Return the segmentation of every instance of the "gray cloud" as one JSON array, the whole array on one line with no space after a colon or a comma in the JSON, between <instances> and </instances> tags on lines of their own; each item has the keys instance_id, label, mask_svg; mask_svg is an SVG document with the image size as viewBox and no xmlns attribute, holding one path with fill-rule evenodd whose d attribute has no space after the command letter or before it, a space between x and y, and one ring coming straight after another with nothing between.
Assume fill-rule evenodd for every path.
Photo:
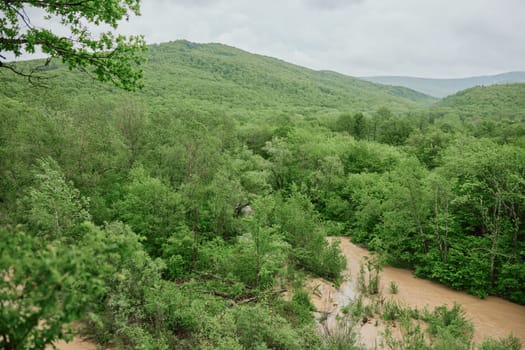
<instances>
[{"instance_id":1,"label":"gray cloud","mask_svg":"<svg viewBox=\"0 0 525 350\"><path fill-rule=\"evenodd\" d=\"M329 10L334 10L343 8L354 4L358 4L364 2L364 0L304 0L304 3L308 6L318 9Z\"/></svg>"},{"instance_id":2,"label":"gray cloud","mask_svg":"<svg viewBox=\"0 0 525 350\"><path fill-rule=\"evenodd\" d=\"M200 7L213 5L217 4L221 2L221 0L164 0L163 2L167 4L176 5L182 5L188 7Z\"/></svg>"},{"instance_id":3,"label":"gray cloud","mask_svg":"<svg viewBox=\"0 0 525 350\"><path fill-rule=\"evenodd\" d=\"M220 42L252 52L272 56L315 69L328 69L355 76L372 75L408 75L438 77L455 77L496 73L511 70L525 70L525 33L522 29L525 18L525 0L425 0L392 0L267 0L263 2L240 0L143 0L142 15L122 24L118 29L125 34L144 34L148 42L165 42L182 38L198 42Z\"/></svg>"}]
</instances>

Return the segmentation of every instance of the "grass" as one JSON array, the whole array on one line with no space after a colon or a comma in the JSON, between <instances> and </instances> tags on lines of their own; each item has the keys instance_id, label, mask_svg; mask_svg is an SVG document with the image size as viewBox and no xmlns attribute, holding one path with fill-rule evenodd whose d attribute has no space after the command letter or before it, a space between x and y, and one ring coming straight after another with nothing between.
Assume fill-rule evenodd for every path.
<instances>
[{"instance_id":1,"label":"grass","mask_svg":"<svg viewBox=\"0 0 525 350\"><path fill-rule=\"evenodd\" d=\"M375 295L379 294L380 290L380 272L382 268L382 265L378 257L369 258L365 256L364 260L366 260L360 264L360 269L358 277L358 287L359 291L365 295Z\"/></svg>"},{"instance_id":2,"label":"grass","mask_svg":"<svg viewBox=\"0 0 525 350\"><path fill-rule=\"evenodd\" d=\"M389 287L390 293L392 294L396 294L398 293L399 287L397 283L398 282L392 281L391 280Z\"/></svg>"},{"instance_id":3,"label":"grass","mask_svg":"<svg viewBox=\"0 0 525 350\"><path fill-rule=\"evenodd\" d=\"M388 300L383 303L383 304L381 312L381 316L383 320L388 321L394 321L400 319L404 314L408 314L407 309L402 307L398 302L392 300Z\"/></svg>"}]
</instances>

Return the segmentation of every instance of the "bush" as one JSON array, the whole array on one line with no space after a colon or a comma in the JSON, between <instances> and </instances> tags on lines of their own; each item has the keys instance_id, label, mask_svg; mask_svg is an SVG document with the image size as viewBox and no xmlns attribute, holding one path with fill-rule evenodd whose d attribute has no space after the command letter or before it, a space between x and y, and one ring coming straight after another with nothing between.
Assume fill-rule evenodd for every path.
<instances>
[{"instance_id":1,"label":"bush","mask_svg":"<svg viewBox=\"0 0 525 350\"><path fill-rule=\"evenodd\" d=\"M391 295L392 294L397 294L399 289L399 287L397 283L395 281L391 281L389 287Z\"/></svg>"},{"instance_id":2,"label":"bush","mask_svg":"<svg viewBox=\"0 0 525 350\"><path fill-rule=\"evenodd\" d=\"M469 350L473 334L473 327L471 323L465 319L464 312L461 308L460 305L455 303L453 307L449 309L445 305L437 307L434 310L430 315L427 314L424 319L429 324L427 330L431 338L439 340L439 343L447 344L453 341L457 349L464 348ZM462 347L461 347L457 344L462 344ZM446 348L445 346L440 348Z\"/></svg>"},{"instance_id":3,"label":"bush","mask_svg":"<svg viewBox=\"0 0 525 350\"><path fill-rule=\"evenodd\" d=\"M72 321L79 320L93 302L102 296L104 290L100 275L90 269L94 257L78 247L69 247L58 244L48 244L43 248L40 241L29 235L19 231L13 231L0 228L0 302L1 306L0 319L0 349L42 349L53 342L62 339L68 340L72 335L72 329L68 326Z\"/></svg>"},{"instance_id":4,"label":"bush","mask_svg":"<svg viewBox=\"0 0 525 350\"><path fill-rule=\"evenodd\" d=\"M374 295L379 293L380 285L380 277L379 273L382 268L382 264L378 257L376 256L371 259L367 257L364 258L365 261L360 263L360 268L358 278L358 287L360 292L366 294L370 295ZM366 265L366 271L364 270Z\"/></svg>"},{"instance_id":5,"label":"bush","mask_svg":"<svg viewBox=\"0 0 525 350\"><path fill-rule=\"evenodd\" d=\"M231 312L222 314L218 317L209 318L204 324L198 336L196 337L199 341L198 349L205 350L244 350L243 346L239 342L236 332L236 328L234 319Z\"/></svg>"},{"instance_id":6,"label":"bush","mask_svg":"<svg viewBox=\"0 0 525 350\"><path fill-rule=\"evenodd\" d=\"M339 247L340 241L336 240L329 244L324 245L323 249L321 253L321 259L318 271L320 275L337 282L340 278L341 274L345 269L347 265L347 262L345 257L342 253Z\"/></svg>"},{"instance_id":7,"label":"bush","mask_svg":"<svg viewBox=\"0 0 525 350\"><path fill-rule=\"evenodd\" d=\"M394 321L402 317L404 313L404 309L396 302L394 301L388 300L384 302L384 303L381 317L386 321Z\"/></svg>"},{"instance_id":8,"label":"bush","mask_svg":"<svg viewBox=\"0 0 525 350\"><path fill-rule=\"evenodd\" d=\"M247 349L283 349L298 350L303 349L301 342L302 337L297 333L285 319L277 315L274 315L268 307L263 305L257 305L255 306L243 306L234 308L232 311L236 327L236 332L240 344Z\"/></svg>"},{"instance_id":9,"label":"bush","mask_svg":"<svg viewBox=\"0 0 525 350\"><path fill-rule=\"evenodd\" d=\"M512 335L507 336L507 337L499 339L493 339L491 338L484 340L479 349L480 350L521 350L521 343L519 339Z\"/></svg>"},{"instance_id":10,"label":"bush","mask_svg":"<svg viewBox=\"0 0 525 350\"><path fill-rule=\"evenodd\" d=\"M300 288L295 290L294 294L291 301L278 301L276 304L276 308L281 315L289 322L295 327L303 325L312 324L314 320L313 316L312 311L315 311L315 307L311 302L309 293Z\"/></svg>"},{"instance_id":11,"label":"bush","mask_svg":"<svg viewBox=\"0 0 525 350\"><path fill-rule=\"evenodd\" d=\"M162 245L162 256L166 264L166 269L164 272L165 277L171 280L175 280L185 276L191 271L192 265L194 247L194 243L189 231L190 230L183 226L183 232L168 238L167 242Z\"/></svg>"},{"instance_id":12,"label":"bush","mask_svg":"<svg viewBox=\"0 0 525 350\"><path fill-rule=\"evenodd\" d=\"M525 264L516 262L514 264L510 263L504 263L498 276L496 287L498 294L514 302L525 305L525 290L523 287L525 284Z\"/></svg>"},{"instance_id":13,"label":"bush","mask_svg":"<svg viewBox=\"0 0 525 350\"><path fill-rule=\"evenodd\" d=\"M402 338L398 339L392 335L392 333L389 327L385 330L385 342L389 349L394 350L431 350L432 348L425 340L424 333L420 326L416 324L414 324L410 318L403 318L400 325L401 329Z\"/></svg>"}]
</instances>

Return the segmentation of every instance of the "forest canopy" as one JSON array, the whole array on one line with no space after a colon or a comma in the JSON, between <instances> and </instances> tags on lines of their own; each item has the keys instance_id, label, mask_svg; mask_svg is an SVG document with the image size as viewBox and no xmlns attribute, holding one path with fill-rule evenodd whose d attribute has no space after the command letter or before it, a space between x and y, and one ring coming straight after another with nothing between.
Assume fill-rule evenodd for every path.
<instances>
[{"instance_id":1,"label":"forest canopy","mask_svg":"<svg viewBox=\"0 0 525 350\"><path fill-rule=\"evenodd\" d=\"M144 71L145 89L131 92L93 81L61 64L49 64L49 69L61 79L49 79L47 89L32 87L12 74L0 70L0 78L5 87L0 93L0 288L4 312L0 314L0 347L37 349L75 333L67 325L80 320L81 332L101 345L125 349L313 349L358 348L354 333L341 338L319 336L305 281L317 277L337 285L342 282L346 264L337 239L327 240L327 236L347 236L377 253L390 265L412 268L417 275L481 297L495 295L525 305L525 226L525 129L522 102L525 84L475 88L440 101L407 89L382 86L334 73L313 71L218 44L198 44L180 41L150 46ZM414 311L405 313L429 324L428 333L409 328L420 348L472 348L472 330L456 306L419 314ZM485 348L516 348L516 338L488 341ZM21 68L30 67L41 62L21 62ZM501 106L487 112L485 105Z\"/></svg>"}]
</instances>

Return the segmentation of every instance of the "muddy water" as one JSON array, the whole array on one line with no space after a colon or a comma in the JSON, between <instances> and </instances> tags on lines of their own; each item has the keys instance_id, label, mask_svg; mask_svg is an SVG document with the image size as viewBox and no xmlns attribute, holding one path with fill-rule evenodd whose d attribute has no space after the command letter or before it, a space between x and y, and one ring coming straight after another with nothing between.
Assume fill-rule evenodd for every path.
<instances>
[{"instance_id":1,"label":"muddy water","mask_svg":"<svg viewBox=\"0 0 525 350\"><path fill-rule=\"evenodd\" d=\"M520 339L525 346L525 306L521 306L496 297L490 297L483 300L465 293L452 290L436 283L414 277L409 270L386 267L381 273L381 282L382 293L412 308L422 309L427 305L431 310L436 306L445 304L451 306L456 302L462 305L466 318L475 325L474 342L478 343L486 337L503 337L511 333ZM342 237L340 246L348 262L346 274L349 278L337 289L326 283L316 289L325 289L326 293L318 293L313 295L312 300L319 310L325 310L329 315L325 323L325 327L331 328L335 327L335 315L337 311L355 297L357 290L356 282L359 271L360 263L364 256L369 255L368 251L351 243L348 238ZM377 342L377 327L367 324L361 330L362 341L367 345L373 347ZM388 288L390 281L395 281L399 286L398 293L394 295L390 294ZM312 285L320 284L322 280L314 280Z\"/></svg>"},{"instance_id":2,"label":"muddy water","mask_svg":"<svg viewBox=\"0 0 525 350\"><path fill-rule=\"evenodd\" d=\"M525 307L494 297L490 297L483 300L465 293L455 291L438 284L412 276L411 271L389 267L385 267L381 273L381 286L383 294L409 307L421 309L426 306L430 309L443 304L452 306L455 302L461 304L465 312L465 316L475 325L474 342L479 343L486 337L504 337L511 333L520 339L525 347ZM364 257L369 255L368 251L353 244L346 237L342 237L340 246L348 262L345 281L338 288L322 279L314 279L309 281L306 287L312 291L312 300L319 312L316 318L324 320L324 327L323 331L334 332L337 325L336 316L342 307L346 305L357 296L357 286L356 282L361 262ZM377 327L370 322L358 328L361 342L371 348L375 348L379 341L380 332L385 329L381 325ZM55 344L59 350L97 350L97 345L75 338L71 343L61 342ZM390 281L395 281L399 286L398 293L394 295L390 294L388 288Z\"/></svg>"},{"instance_id":3,"label":"muddy water","mask_svg":"<svg viewBox=\"0 0 525 350\"><path fill-rule=\"evenodd\" d=\"M74 338L71 342L67 343L63 341L60 341L54 344L58 350L95 350L97 349L97 345L92 343L83 341L79 338ZM51 347L46 348L51 350Z\"/></svg>"}]
</instances>

